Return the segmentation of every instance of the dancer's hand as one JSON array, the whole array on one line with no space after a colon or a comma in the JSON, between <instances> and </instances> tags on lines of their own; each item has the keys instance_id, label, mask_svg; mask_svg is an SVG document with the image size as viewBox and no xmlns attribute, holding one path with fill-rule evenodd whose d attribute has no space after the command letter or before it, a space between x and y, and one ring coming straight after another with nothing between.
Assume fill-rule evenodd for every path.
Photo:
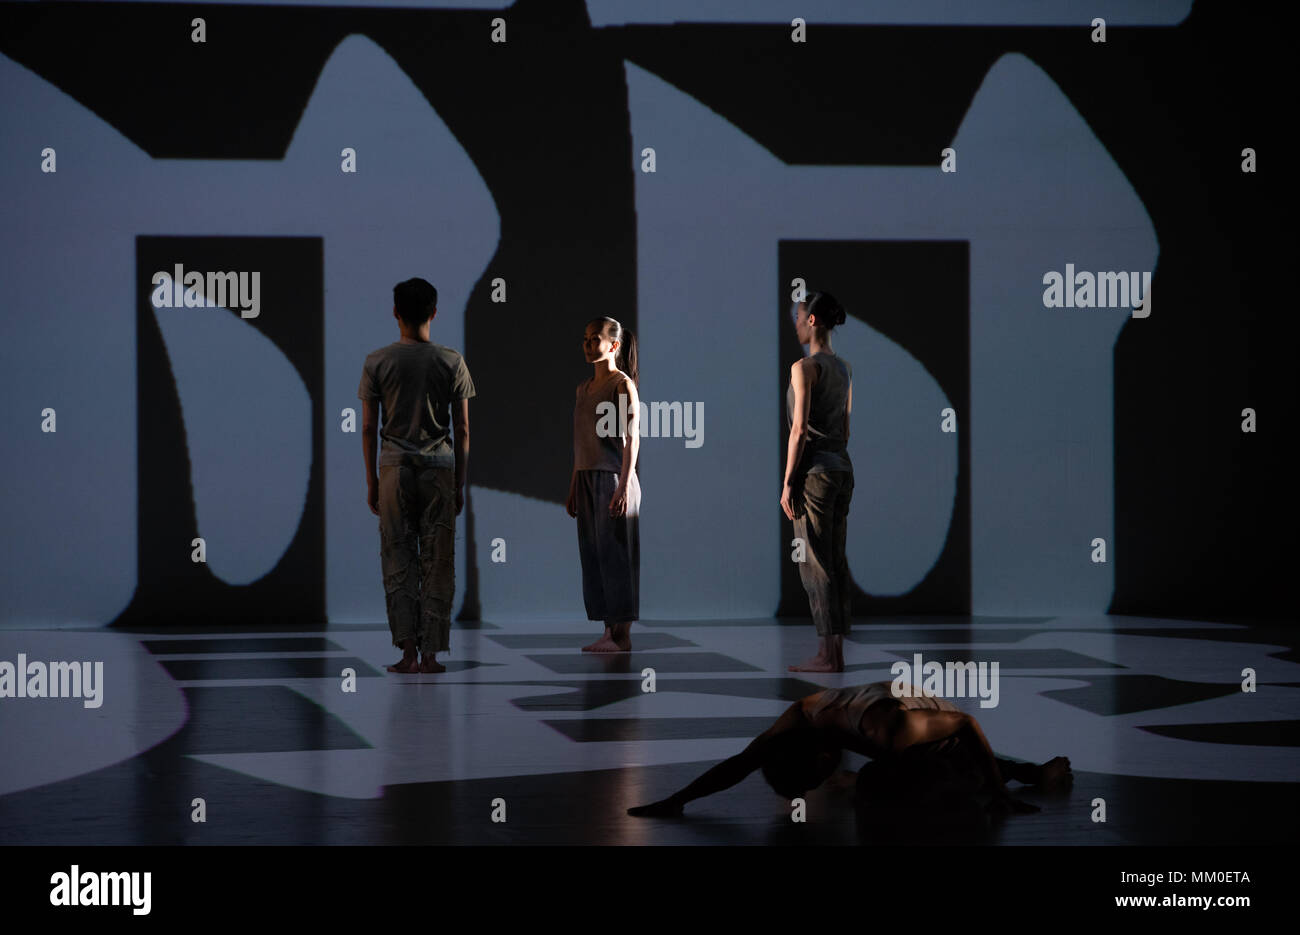
<instances>
[{"instance_id":1,"label":"dancer's hand","mask_svg":"<svg viewBox=\"0 0 1300 935\"><path fill-rule=\"evenodd\" d=\"M575 483L572 479L570 486L566 502L566 510L571 517L576 518L577 514L577 508L575 494Z\"/></svg>"},{"instance_id":2,"label":"dancer's hand","mask_svg":"<svg viewBox=\"0 0 1300 935\"><path fill-rule=\"evenodd\" d=\"M368 481L367 504L372 513L378 516L380 513L378 505L378 491L377 484Z\"/></svg>"},{"instance_id":3,"label":"dancer's hand","mask_svg":"<svg viewBox=\"0 0 1300 935\"><path fill-rule=\"evenodd\" d=\"M455 491L455 515L459 516L461 514L464 504L464 489L459 487Z\"/></svg>"},{"instance_id":4,"label":"dancer's hand","mask_svg":"<svg viewBox=\"0 0 1300 935\"><path fill-rule=\"evenodd\" d=\"M626 514L628 497L626 484L620 483L617 488L610 502L609 507L611 517L621 517Z\"/></svg>"},{"instance_id":5,"label":"dancer's hand","mask_svg":"<svg viewBox=\"0 0 1300 935\"><path fill-rule=\"evenodd\" d=\"M788 519L792 521L795 519L793 504L793 497L794 493L792 484L786 483L783 488L780 500L781 507Z\"/></svg>"},{"instance_id":6,"label":"dancer's hand","mask_svg":"<svg viewBox=\"0 0 1300 935\"><path fill-rule=\"evenodd\" d=\"M638 807L629 808L627 812L631 817L680 817L683 813L683 806L671 797L661 801Z\"/></svg>"}]
</instances>

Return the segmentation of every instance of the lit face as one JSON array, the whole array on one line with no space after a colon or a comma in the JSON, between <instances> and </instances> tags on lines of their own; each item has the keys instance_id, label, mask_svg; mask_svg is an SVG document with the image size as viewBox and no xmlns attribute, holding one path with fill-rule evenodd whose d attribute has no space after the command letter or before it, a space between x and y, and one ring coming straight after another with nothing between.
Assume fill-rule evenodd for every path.
<instances>
[{"instance_id":1,"label":"lit face","mask_svg":"<svg viewBox=\"0 0 1300 935\"><path fill-rule=\"evenodd\" d=\"M602 323L591 323L586 328L583 341L583 349L585 358L588 363L593 363L605 359L612 359L617 349L619 342L611 340L606 334Z\"/></svg>"},{"instance_id":2,"label":"lit face","mask_svg":"<svg viewBox=\"0 0 1300 935\"><path fill-rule=\"evenodd\" d=\"M798 342L805 345L811 342L813 328L807 313L807 306L806 302L799 302L792 313Z\"/></svg>"}]
</instances>

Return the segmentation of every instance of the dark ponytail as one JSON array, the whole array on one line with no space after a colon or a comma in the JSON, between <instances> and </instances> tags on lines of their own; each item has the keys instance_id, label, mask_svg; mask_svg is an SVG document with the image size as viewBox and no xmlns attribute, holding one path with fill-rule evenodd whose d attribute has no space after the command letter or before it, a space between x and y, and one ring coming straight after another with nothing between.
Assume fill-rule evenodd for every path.
<instances>
[{"instance_id":1,"label":"dark ponytail","mask_svg":"<svg viewBox=\"0 0 1300 935\"><path fill-rule=\"evenodd\" d=\"M635 385L639 386L639 377L637 343L636 337L633 332L625 328L616 320L607 316L593 319L587 324L599 323L604 326L604 334L612 340L621 342L615 360L615 367L629 376Z\"/></svg>"},{"instance_id":2,"label":"dark ponytail","mask_svg":"<svg viewBox=\"0 0 1300 935\"><path fill-rule=\"evenodd\" d=\"M808 295L806 302L807 315L811 317L815 314L818 318L818 327L823 327L827 330L846 322L846 311L837 299L828 292L813 292Z\"/></svg>"}]
</instances>

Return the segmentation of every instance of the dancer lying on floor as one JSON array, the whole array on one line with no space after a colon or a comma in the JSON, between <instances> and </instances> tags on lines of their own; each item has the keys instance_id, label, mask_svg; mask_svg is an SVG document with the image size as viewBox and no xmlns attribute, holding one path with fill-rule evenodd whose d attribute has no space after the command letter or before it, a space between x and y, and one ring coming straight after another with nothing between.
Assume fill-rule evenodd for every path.
<instances>
[{"instance_id":1,"label":"dancer lying on floor","mask_svg":"<svg viewBox=\"0 0 1300 935\"><path fill-rule=\"evenodd\" d=\"M875 759L895 756L907 749L929 744L940 751L966 744L993 795L988 807L998 811L1037 812L1039 808L1011 797L1003 783L1010 778L1027 785L1053 786L1070 778L1069 759L1058 756L1039 766L995 757L977 721L946 700L922 694L914 685L912 697L894 697L889 681L816 692L791 705L770 728L750 743L742 752L714 766L683 789L662 801L628 809L630 815L641 817L680 816L685 803L731 787L759 768L769 783L782 796L791 800L820 785L836 771L844 748Z\"/></svg>"}]
</instances>

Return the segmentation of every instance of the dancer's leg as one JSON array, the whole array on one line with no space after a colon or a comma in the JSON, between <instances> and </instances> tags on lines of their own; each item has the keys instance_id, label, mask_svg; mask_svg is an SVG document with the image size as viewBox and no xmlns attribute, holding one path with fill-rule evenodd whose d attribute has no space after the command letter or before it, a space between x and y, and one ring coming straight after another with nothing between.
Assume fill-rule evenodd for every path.
<instances>
[{"instance_id":1,"label":"dancer's leg","mask_svg":"<svg viewBox=\"0 0 1300 935\"><path fill-rule=\"evenodd\" d=\"M840 485L836 498L832 534L833 597L831 602L832 610L832 661L837 663L839 670L843 670L843 639L851 630L852 582L846 555L847 520L854 487L854 479L851 472L836 472L839 476Z\"/></svg>"},{"instance_id":2,"label":"dancer's leg","mask_svg":"<svg viewBox=\"0 0 1300 935\"><path fill-rule=\"evenodd\" d=\"M809 599L810 608L820 643L818 654L801 664L789 667L790 671L843 672L842 658L835 659L831 628L832 614L833 506L838 487L834 478L823 472L808 473L796 489L794 534L804 542L804 561L799 564L800 577Z\"/></svg>"},{"instance_id":3,"label":"dancer's leg","mask_svg":"<svg viewBox=\"0 0 1300 935\"><path fill-rule=\"evenodd\" d=\"M594 488L594 476L602 472L582 470L575 473L575 495L579 554L582 573L584 606L589 620L605 620L605 598L600 568L599 539L597 524L600 507L598 503L598 493ZM610 639L610 629L607 623L602 636L594 642L581 648L583 652L591 652Z\"/></svg>"},{"instance_id":4,"label":"dancer's leg","mask_svg":"<svg viewBox=\"0 0 1300 935\"><path fill-rule=\"evenodd\" d=\"M386 465L379 467L379 494L381 557L387 614L393 645L403 649L403 660L388 667L389 671L405 673L416 671L418 664L416 656L417 622L419 611L419 565L417 549L417 531L410 514L411 496L409 469L403 466Z\"/></svg>"},{"instance_id":5,"label":"dancer's leg","mask_svg":"<svg viewBox=\"0 0 1300 935\"><path fill-rule=\"evenodd\" d=\"M624 516L610 517L609 504L619 483L619 476L608 472L592 472L598 474L594 485L599 492L596 501L603 504L603 511L596 515L597 550L606 612L605 618L609 636L593 645L592 652L625 652L631 649L630 631L632 623L639 617L639 519L640 497L639 481L635 474L630 477L627 490L627 508Z\"/></svg>"},{"instance_id":6,"label":"dancer's leg","mask_svg":"<svg viewBox=\"0 0 1300 935\"><path fill-rule=\"evenodd\" d=\"M449 651L450 614L455 585L454 564L455 485L453 468L430 468L421 472L419 485L422 510L420 517L421 610L419 643L422 656L421 671L427 673L445 672L445 667L436 661L436 653Z\"/></svg>"}]
</instances>

